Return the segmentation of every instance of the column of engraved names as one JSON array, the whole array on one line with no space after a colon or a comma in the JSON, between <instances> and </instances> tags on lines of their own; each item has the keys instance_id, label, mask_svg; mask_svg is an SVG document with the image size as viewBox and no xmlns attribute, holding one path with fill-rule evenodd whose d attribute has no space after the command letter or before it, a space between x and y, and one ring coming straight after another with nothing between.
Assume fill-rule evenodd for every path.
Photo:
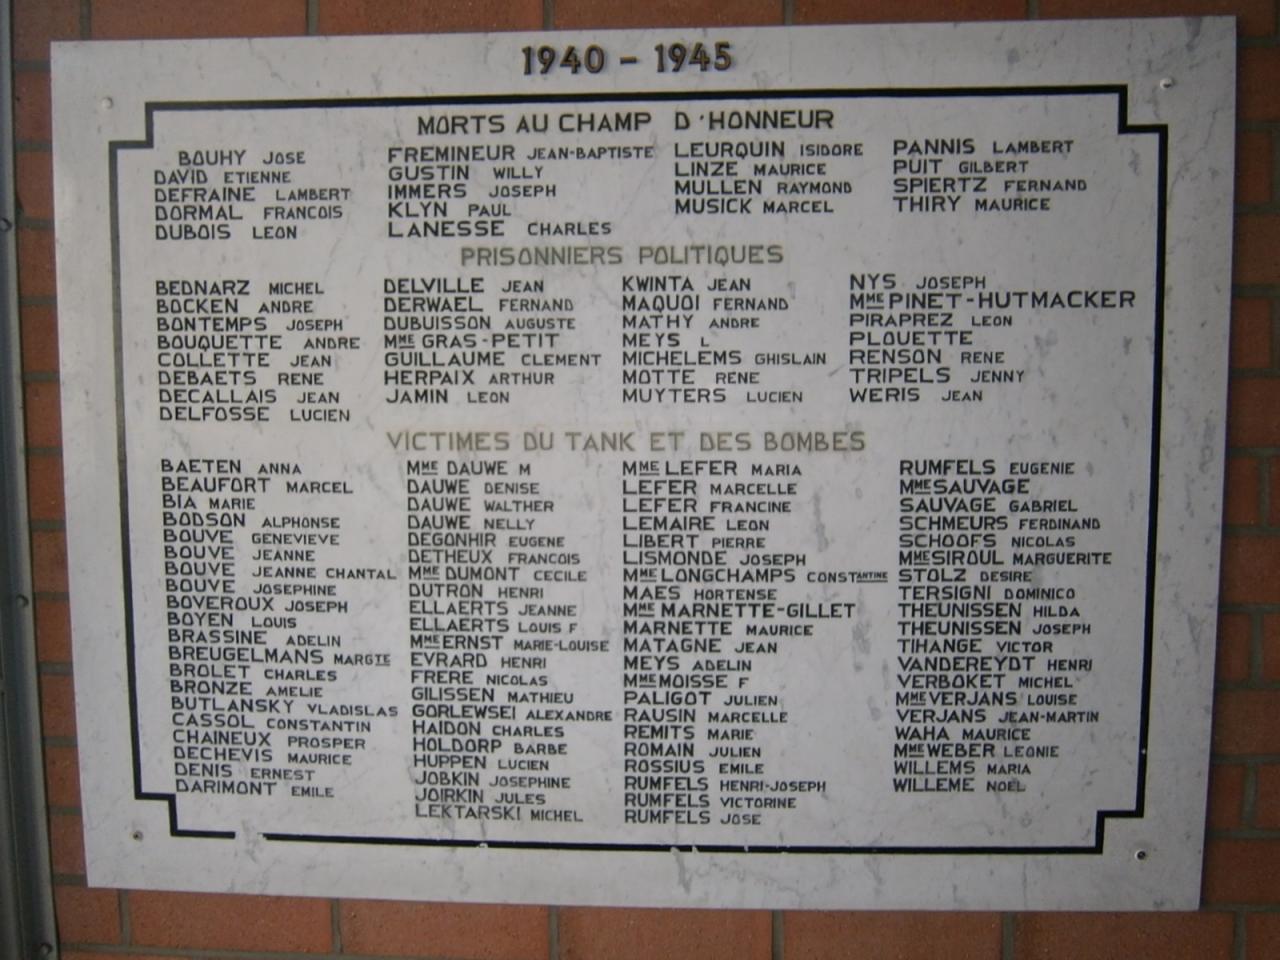
<instances>
[{"instance_id":1,"label":"column of engraved names","mask_svg":"<svg viewBox=\"0 0 1280 960\"><path fill-rule=\"evenodd\" d=\"M681 605L682 587L667 583L673 571L724 566L726 551L709 548L714 519L698 512L698 484L694 472L712 468L720 474L737 466L731 461L625 461L622 465L622 494L624 561L623 682L624 822L643 824L703 825L711 823L710 782L707 759L698 748L698 735L714 690L728 690L727 673L686 672L682 656L715 656L721 655L732 624Z\"/></svg>"},{"instance_id":2,"label":"column of engraved names","mask_svg":"<svg viewBox=\"0 0 1280 960\"><path fill-rule=\"evenodd\" d=\"M244 277L174 277L154 280L156 331L156 371L159 420L172 423L261 422L271 419L278 396L268 377L275 357L284 344L280 332L270 329L266 318L257 311L252 282Z\"/></svg>"},{"instance_id":3,"label":"column of engraved names","mask_svg":"<svg viewBox=\"0 0 1280 960\"><path fill-rule=\"evenodd\" d=\"M993 459L902 460L899 479L898 647L895 700L894 790L900 793L1025 793L1037 772L1037 761L1059 757L1053 725L1098 722L1098 710L1063 709L1077 706L1076 680L1092 670L1092 657L1065 656L1062 642L1049 636L1087 637L1092 631L1078 605L1046 602L1087 596L1087 577L1065 580L1050 569L1056 565L1110 565L1110 553L1096 550L1036 551L1036 546L1078 546L1078 534L1049 536L1031 531L1055 529L1101 530L1097 517L1056 517L1060 513L1078 514L1074 500L1037 495L1036 478L1044 474L1073 475L1073 462L1014 461L1002 466Z\"/></svg>"},{"instance_id":4,"label":"column of engraved names","mask_svg":"<svg viewBox=\"0 0 1280 960\"><path fill-rule=\"evenodd\" d=\"M277 714L289 712L281 703L261 695L255 668L263 662L268 633L262 621L274 600L243 595L238 582L236 531L244 529L258 493L265 492L270 479L247 476L239 459L162 458L160 462L164 604L166 609L170 732L175 791L180 794L272 795L277 783L251 780L245 766L273 762L273 745L262 714L275 705Z\"/></svg>"},{"instance_id":5,"label":"column of engraved names","mask_svg":"<svg viewBox=\"0 0 1280 960\"><path fill-rule=\"evenodd\" d=\"M394 143L385 148L386 237L423 244L457 238L506 238L516 197L555 197L555 185L524 183L541 178L542 167L518 167L515 145L494 139L510 133L508 116L500 112L466 113L445 108L418 113L409 121L418 140L414 143ZM495 184L485 189L484 179L491 179Z\"/></svg>"},{"instance_id":6,"label":"column of engraved names","mask_svg":"<svg viewBox=\"0 0 1280 960\"><path fill-rule=\"evenodd\" d=\"M160 158L167 163L152 170L154 239L165 242L215 244L294 241L321 227L338 223L344 218L353 195L351 187L330 181L323 164L311 164L306 149L296 144L252 150L239 144L211 146L188 145Z\"/></svg>"},{"instance_id":7,"label":"column of engraved names","mask_svg":"<svg viewBox=\"0 0 1280 960\"><path fill-rule=\"evenodd\" d=\"M621 279L624 311L623 315L622 394L624 401L649 404L724 401L723 390L713 392L696 386L697 355L682 349L682 341L687 342L693 314L699 307L699 299L688 277L679 274L657 275L625 275Z\"/></svg>"},{"instance_id":8,"label":"column of engraved names","mask_svg":"<svg viewBox=\"0 0 1280 960\"><path fill-rule=\"evenodd\" d=\"M808 561L803 554L774 552L769 544L785 520L798 493L798 481L763 478L799 475L799 468L787 463L749 464L733 459L710 458L687 460L636 460L623 464L624 622L623 626L624 818L629 823L689 825L766 825L781 812L798 807L797 794L824 789L820 781L800 778L781 768L780 733L795 717L775 685L789 645L814 636L814 620L844 616L851 605L790 603L781 593ZM705 450L731 442L730 435L699 434L696 442Z\"/></svg>"},{"instance_id":9,"label":"column of engraved names","mask_svg":"<svg viewBox=\"0 0 1280 960\"><path fill-rule=\"evenodd\" d=\"M581 822L581 815L566 798L573 782L566 769L573 726L610 721L610 712L580 706L577 691L554 684L555 658L606 652L608 642L580 634L579 600L566 597L588 580L579 555L554 523L555 500L545 495L529 464L507 456L512 441L507 433L487 435L482 444L488 455L461 459L456 450L482 433L435 433L444 456L406 461L409 557L408 578L414 784L417 816L439 820Z\"/></svg>"},{"instance_id":10,"label":"column of engraved names","mask_svg":"<svg viewBox=\"0 0 1280 960\"><path fill-rule=\"evenodd\" d=\"M156 320L156 375L159 420L173 424L264 423L275 421L286 410L290 423L338 423L351 421L346 389L340 381L340 357L361 349L361 336L346 333L347 319L325 309L325 290L319 281L288 276L253 279L242 277L173 277L154 280Z\"/></svg>"},{"instance_id":11,"label":"column of engraved names","mask_svg":"<svg viewBox=\"0 0 1280 960\"><path fill-rule=\"evenodd\" d=\"M493 325L485 304L486 278L479 276L386 276L382 283L384 400L387 405L419 408L477 401L479 386L492 372L507 367L506 352L489 342Z\"/></svg>"},{"instance_id":12,"label":"column of engraved names","mask_svg":"<svg viewBox=\"0 0 1280 960\"><path fill-rule=\"evenodd\" d=\"M673 122L679 136L673 145L672 182L673 209L677 216L751 217L759 221L786 218L820 227L825 218L845 211L855 190L849 177L858 174L865 145L845 138L842 105L790 106L775 102L741 107L715 104L694 112L674 111Z\"/></svg>"},{"instance_id":13,"label":"column of engraved names","mask_svg":"<svg viewBox=\"0 0 1280 960\"><path fill-rule=\"evenodd\" d=\"M742 363L741 351L737 349L713 349L694 332L694 321L701 308L702 298L687 275L674 272L628 274L621 276L622 306L622 398L624 402L652 405L721 403L726 401L725 374Z\"/></svg>"},{"instance_id":14,"label":"column of engraved names","mask_svg":"<svg viewBox=\"0 0 1280 960\"><path fill-rule=\"evenodd\" d=\"M642 176L649 168L658 148L649 140L651 115L647 110L591 111L572 106L554 112L512 106L500 111L474 111L463 108L438 107L416 112L399 127L406 141L385 147L386 237L425 249L439 249L442 242L460 242L461 266L471 269L617 266L623 262L623 247L607 242L615 228L610 209L575 211L574 203L583 183L593 180L592 164L615 173L621 161L633 161ZM591 142L605 140L644 138L644 142L631 144ZM563 145L567 135L574 141L572 146Z\"/></svg>"},{"instance_id":15,"label":"column of engraved names","mask_svg":"<svg viewBox=\"0 0 1280 960\"><path fill-rule=\"evenodd\" d=\"M936 460L900 462L897 689L895 696L895 730L894 791L914 793L970 793L980 789L981 759L995 756L995 746L987 741L987 724L997 708L1017 703L1010 674L1031 670L1032 658L1021 654L1022 605L992 601L993 586L977 582L979 570L1003 565L998 534L1008 526L997 496L1011 491L993 477L993 461ZM992 637L1001 637L997 650L990 649Z\"/></svg>"},{"instance_id":16,"label":"column of engraved names","mask_svg":"<svg viewBox=\"0 0 1280 960\"><path fill-rule=\"evenodd\" d=\"M395 578L386 568L344 566L335 554L341 538L341 516L295 511L296 497L312 500L321 489L338 496L351 493L344 482L305 480L297 463L279 461L248 463L238 458L190 458L161 460L162 528L168 632L169 687L178 792L270 796L286 792L292 798L333 799L339 773L367 748L375 718L394 717L397 708L336 699L335 686L365 669L390 666L389 655L349 652L345 631L333 619L349 612L349 602L338 595L340 582Z\"/></svg>"},{"instance_id":17,"label":"column of engraved names","mask_svg":"<svg viewBox=\"0 0 1280 960\"><path fill-rule=\"evenodd\" d=\"M1027 371L1013 364L1006 343L1014 323L1014 314L996 311L1008 309L1008 297L988 291L988 278L980 275L928 274L909 279L905 271L875 273L861 271L849 274L848 368L853 384L848 389L849 402L874 404L934 400L950 403L974 403L1001 399L1004 385L1023 384Z\"/></svg>"},{"instance_id":18,"label":"column of engraved names","mask_svg":"<svg viewBox=\"0 0 1280 960\"><path fill-rule=\"evenodd\" d=\"M382 282L384 402L399 406L487 405L535 402L563 379L567 371L599 367L600 353L578 349L574 298L547 292L552 282L543 278L502 280L496 296L489 296L490 278L482 275L387 276Z\"/></svg>"},{"instance_id":19,"label":"column of engraved names","mask_svg":"<svg viewBox=\"0 0 1280 960\"><path fill-rule=\"evenodd\" d=\"M1071 209L1089 189L1088 166L1073 163L1075 140L1062 138L1056 129L1049 138L1033 130L1017 139L984 139L973 137L901 137L891 140L892 165L887 185L897 214L914 215L968 211L993 216L1032 213L1040 214Z\"/></svg>"},{"instance_id":20,"label":"column of engraved names","mask_svg":"<svg viewBox=\"0 0 1280 960\"><path fill-rule=\"evenodd\" d=\"M515 706L499 701L497 687L485 683L483 672L504 653L505 636L510 628L508 600L496 598L496 584L513 580L514 568L495 565L496 533L477 529L473 519L473 476L460 472L457 460L448 457L410 458L405 464L408 559L407 575L412 716L412 762L416 816L440 819L507 820L504 809L488 802L485 776L503 743L493 729L496 723L515 720Z\"/></svg>"},{"instance_id":21,"label":"column of engraved names","mask_svg":"<svg viewBox=\"0 0 1280 960\"><path fill-rule=\"evenodd\" d=\"M783 370L827 364L826 351L800 352L754 349L791 308L789 296L756 293L769 287L768 266L783 262L782 245L697 245L639 247L639 264L650 271L625 273L620 277L622 320L622 401L648 405L745 403L799 403L805 399L800 378L788 379ZM674 262L684 267L733 267L737 269L695 283L693 275L657 265Z\"/></svg>"},{"instance_id":22,"label":"column of engraved names","mask_svg":"<svg viewBox=\"0 0 1280 960\"><path fill-rule=\"evenodd\" d=\"M359 559L341 551L344 506L357 498L352 481L309 478L296 461L163 460L165 585L168 592L170 679L175 739L206 748L186 756L222 765L186 769L211 779L179 786L179 791L333 800L382 724L397 716L398 705L366 700L354 693L372 673L393 666L389 653L379 651L380 637L350 627L351 596L398 579L391 567L357 566ZM191 727L212 727L211 732L195 732Z\"/></svg>"}]
</instances>

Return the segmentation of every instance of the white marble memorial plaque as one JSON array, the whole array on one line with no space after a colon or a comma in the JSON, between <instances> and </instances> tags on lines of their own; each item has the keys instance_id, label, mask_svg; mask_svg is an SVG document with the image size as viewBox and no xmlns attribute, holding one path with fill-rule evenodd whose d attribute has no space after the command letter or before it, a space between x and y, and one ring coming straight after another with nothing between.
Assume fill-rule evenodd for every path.
<instances>
[{"instance_id":1,"label":"white marble memorial plaque","mask_svg":"<svg viewBox=\"0 0 1280 960\"><path fill-rule=\"evenodd\" d=\"M59 45L54 55L57 223L69 541L86 844L92 884L347 896L606 904L966 908L1190 907L1198 900L1215 616L1228 305L1234 30L1221 20Z\"/></svg>"}]
</instances>

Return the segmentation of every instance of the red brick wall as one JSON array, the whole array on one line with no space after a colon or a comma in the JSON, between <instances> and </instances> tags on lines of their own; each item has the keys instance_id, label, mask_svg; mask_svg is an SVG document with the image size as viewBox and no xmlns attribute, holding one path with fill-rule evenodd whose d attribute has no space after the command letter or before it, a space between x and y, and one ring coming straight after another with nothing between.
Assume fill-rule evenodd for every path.
<instances>
[{"instance_id":1,"label":"red brick wall","mask_svg":"<svg viewBox=\"0 0 1280 960\"><path fill-rule=\"evenodd\" d=\"M208 956L202 951L234 951L237 957L269 958L281 954L571 960L678 957L736 960L855 958L1014 960L1105 958L1177 960L1257 960L1280 957L1280 377L1275 340L1280 296L1280 188L1274 161L1280 129L1280 47L1275 0L632 0L310 0L13 0L20 279L33 561L56 903L61 941L68 959ZM1181 914L948 914L667 911L437 905L102 890L85 887L69 638L53 251L48 43L56 39L147 38L648 26L1047 18L1198 14L1236 14L1240 36L1237 213L1222 598L1203 909Z\"/></svg>"}]
</instances>

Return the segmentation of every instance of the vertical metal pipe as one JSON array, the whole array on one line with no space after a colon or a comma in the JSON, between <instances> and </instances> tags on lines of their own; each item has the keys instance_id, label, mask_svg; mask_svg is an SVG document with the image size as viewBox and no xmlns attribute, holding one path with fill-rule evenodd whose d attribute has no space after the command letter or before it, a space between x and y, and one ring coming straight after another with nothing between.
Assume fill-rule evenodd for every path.
<instances>
[{"instance_id":1,"label":"vertical metal pipe","mask_svg":"<svg viewBox=\"0 0 1280 960\"><path fill-rule=\"evenodd\" d=\"M0 395L0 955L41 960L57 956L57 944L52 895L33 618L33 592L27 505L23 389L17 289L16 218L14 167L12 16L10 0L0 0L0 57L3 61L0 103L0 365L4 365Z\"/></svg>"}]
</instances>

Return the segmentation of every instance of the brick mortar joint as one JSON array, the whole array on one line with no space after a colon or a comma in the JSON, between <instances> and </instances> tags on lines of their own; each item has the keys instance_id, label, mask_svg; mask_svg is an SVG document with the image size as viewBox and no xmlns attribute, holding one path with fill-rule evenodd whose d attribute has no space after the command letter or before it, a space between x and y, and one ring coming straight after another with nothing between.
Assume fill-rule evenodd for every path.
<instances>
[{"instance_id":1,"label":"brick mortar joint","mask_svg":"<svg viewBox=\"0 0 1280 960\"><path fill-rule=\"evenodd\" d=\"M1280 534L1280 528L1263 521L1242 524L1232 523L1223 523L1223 535L1236 535L1247 536L1251 534ZM1247 496L1240 499L1249 500Z\"/></svg>"},{"instance_id":2,"label":"brick mortar joint","mask_svg":"<svg viewBox=\"0 0 1280 960\"><path fill-rule=\"evenodd\" d=\"M1267 841L1280 839L1280 828L1246 826L1238 828L1217 828L1207 831L1206 837L1210 840L1262 840Z\"/></svg>"}]
</instances>

